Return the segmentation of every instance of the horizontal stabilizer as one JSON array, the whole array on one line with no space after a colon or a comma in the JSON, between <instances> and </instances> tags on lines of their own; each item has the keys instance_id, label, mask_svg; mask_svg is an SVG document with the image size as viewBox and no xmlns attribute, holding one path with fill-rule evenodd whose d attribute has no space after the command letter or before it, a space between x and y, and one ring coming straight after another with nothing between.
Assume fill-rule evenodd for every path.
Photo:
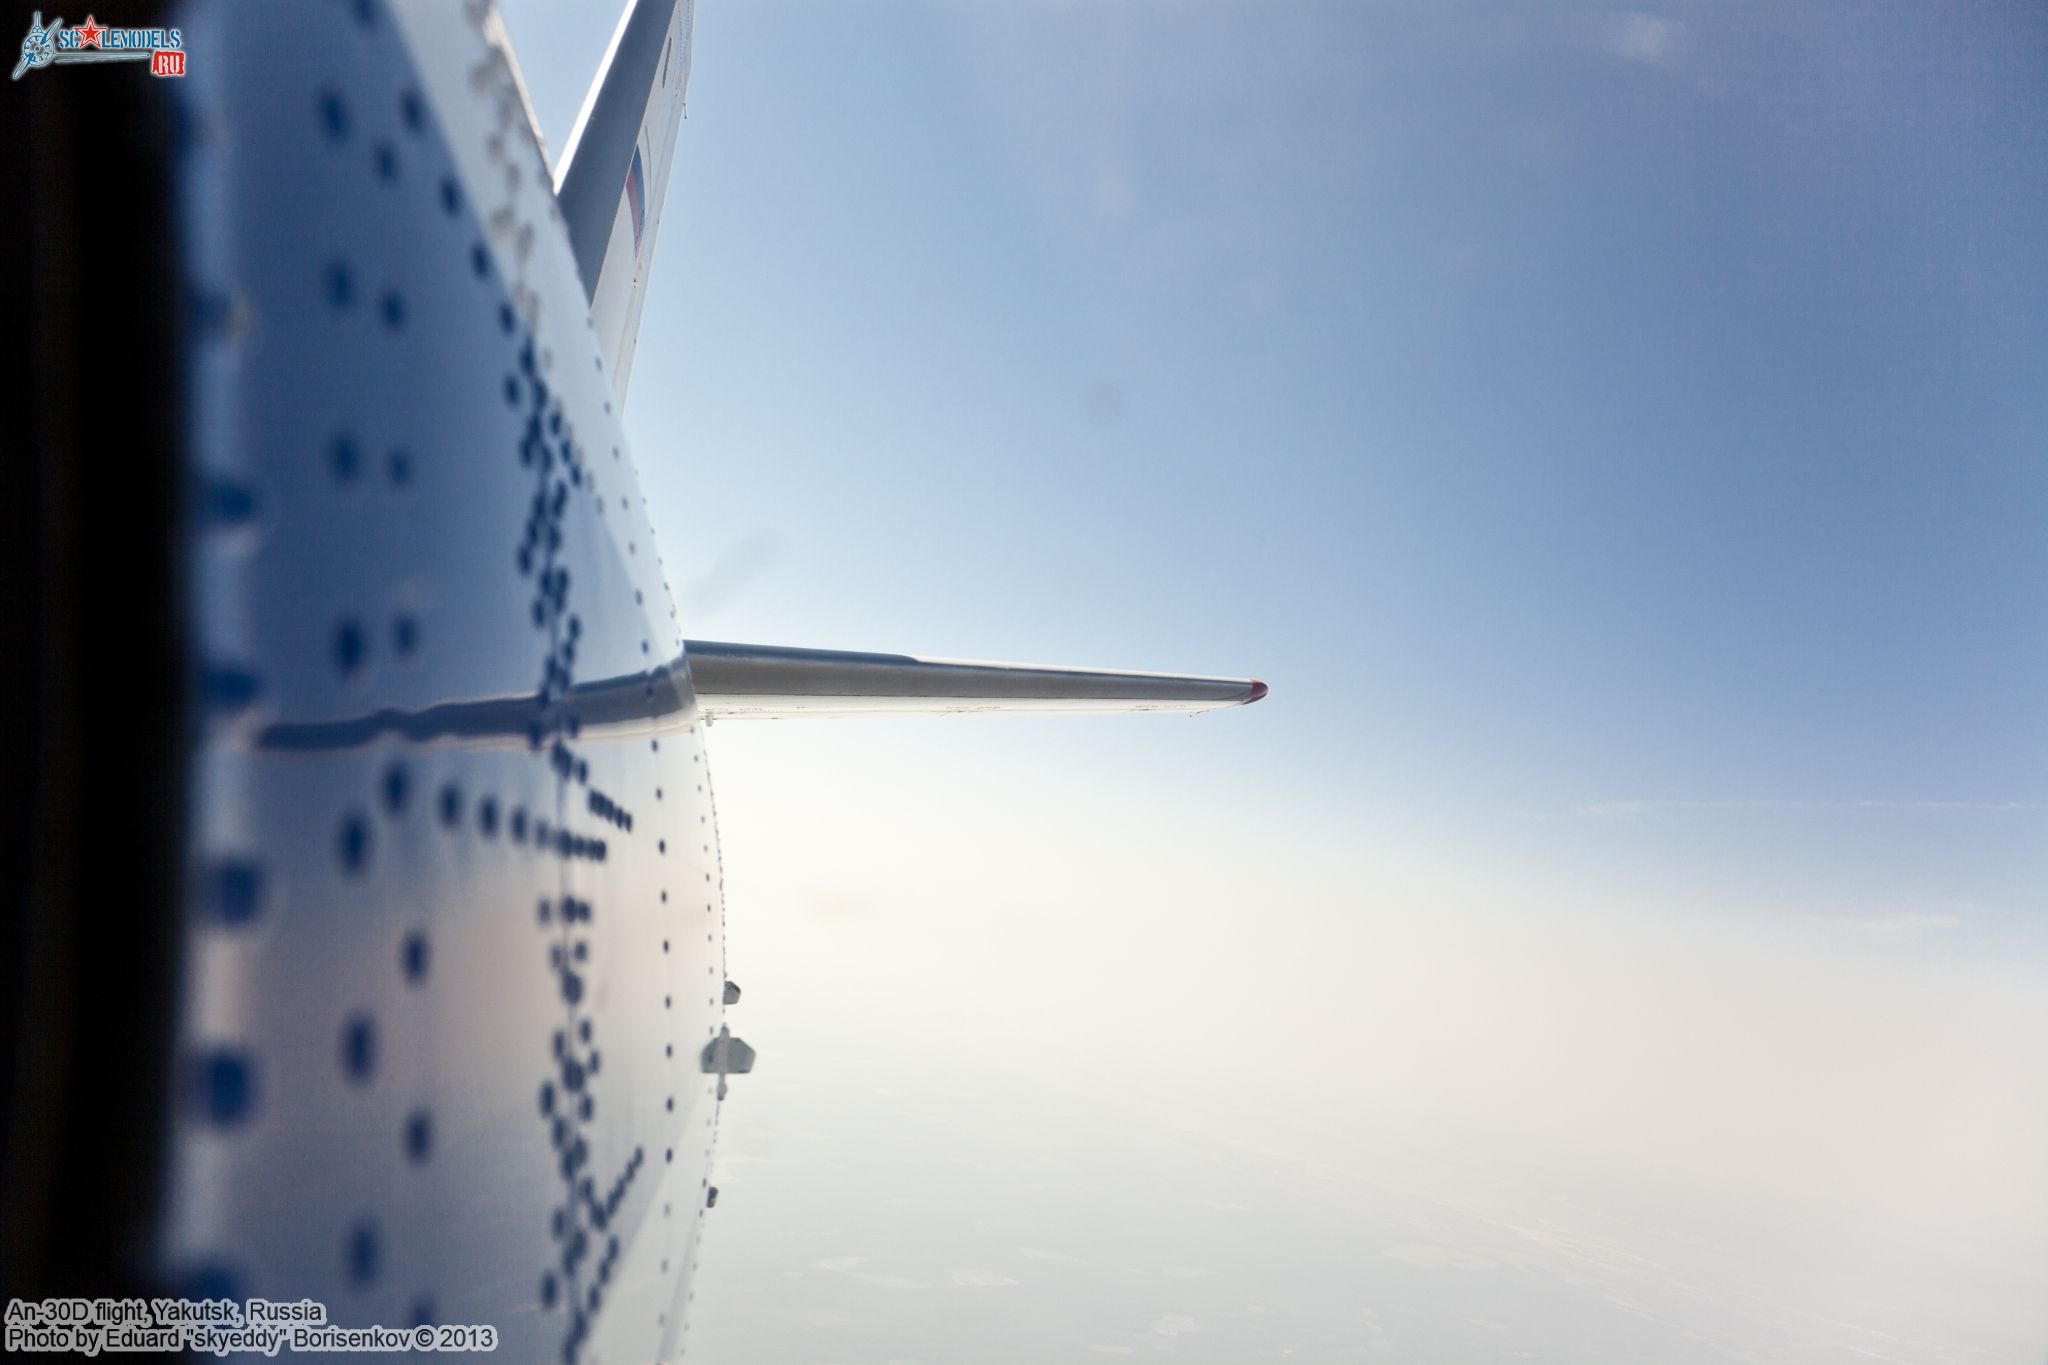
<instances>
[{"instance_id":1,"label":"horizontal stabilizer","mask_svg":"<svg viewBox=\"0 0 2048 1365\"><path fill-rule=\"evenodd\" d=\"M563 697L583 734L662 734L707 719L1000 712L1142 712L1193 713L1259 701L1268 688L1257 680L933 659L907 656L686 640L684 655L650 670L578 683ZM252 735L257 748L310 753L356 749L395 736L417 744L452 743L486 747L540 747L548 696L544 693L447 700L417 709L388 708L350 717L281 721L262 726ZM682 686L685 668L695 691Z\"/></svg>"},{"instance_id":2,"label":"horizontal stabilizer","mask_svg":"<svg viewBox=\"0 0 2048 1365\"><path fill-rule=\"evenodd\" d=\"M922 658L916 656L690 641L684 645L698 707L709 719L726 719L881 714L1013 712L1158 712L1193 713L1256 702L1266 694L1266 684L1255 680Z\"/></svg>"}]
</instances>

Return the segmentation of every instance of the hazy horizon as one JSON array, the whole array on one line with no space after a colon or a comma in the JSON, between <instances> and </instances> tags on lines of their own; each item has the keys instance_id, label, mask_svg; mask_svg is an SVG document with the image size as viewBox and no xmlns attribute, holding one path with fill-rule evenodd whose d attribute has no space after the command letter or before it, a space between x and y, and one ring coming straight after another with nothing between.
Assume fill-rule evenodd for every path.
<instances>
[{"instance_id":1,"label":"hazy horizon","mask_svg":"<svg viewBox=\"0 0 2048 1365\"><path fill-rule=\"evenodd\" d=\"M2039 1362L2048 1346L2048 735L2042 610L2048 331L2048 30L2026 5L1961 9L1353 4L707 3L626 418L687 636L1261 676L1274 690L1257 707L1200 717L721 724L713 732L737 1032L760 1050L720 1121L721 1196L703 1247L690 1347L714 1362L1439 1359ZM505 6L549 146L558 153L610 29L556 8Z\"/></svg>"}]
</instances>

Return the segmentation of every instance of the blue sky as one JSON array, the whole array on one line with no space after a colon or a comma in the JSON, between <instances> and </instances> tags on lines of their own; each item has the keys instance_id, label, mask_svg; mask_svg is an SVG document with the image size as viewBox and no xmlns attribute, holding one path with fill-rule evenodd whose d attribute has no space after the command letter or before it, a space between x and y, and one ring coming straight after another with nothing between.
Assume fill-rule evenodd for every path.
<instances>
[{"instance_id":1,"label":"blue sky","mask_svg":"<svg viewBox=\"0 0 2048 1365\"><path fill-rule=\"evenodd\" d=\"M1462 6L708 5L700 12L690 110L660 244L629 421L658 525L678 576L766 563L689 628L699 635L1258 674L1276 686L1270 705L1184 733L1100 724L988 741L1080 750L1167 780L1240 783L1253 800L1419 813L1446 830L1540 819L1540 844L1592 840L1601 857L1764 860L1800 881L1880 882L2010 908L2039 891L2040 815L2047 762L2037 529L2048 515L2042 387L2044 277L2043 33L2022 8L1756 7L1652 15L1589 7ZM517 4L508 11L552 148L559 150L605 31ZM1610 802L1775 803L1663 806L1622 833L1548 818Z\"/></svg>"},{"instance_id":2,"label":"blue sky","mask_svg":"<svg viewBox=\"0 0 2048 1365\"><path fill-rule=\"evenodd\" d=\"M2030 6L1760 5L1631 10L1584 4L707 3L626 421L691 636L1262 676L1274 690L1257 708L1204 717L726 726L714 733L734 964L763 1063L724 1137L750 1204L708 1271L739 1300L788 1276L841 1285L845 1258L777 1260L827 1208L774 1204L817 1174L792 1158L808 1132L847 1133L850 1169L923 1149L899 1115L851 1131L835 1087L880 1056L924 1109L971 1128L989 1109L945 1097L1054 1069L1098 1112L1149 1094L1180 1123L1223 1122L1216 1076L1257 1077L1267 1147L1333 1161L1400 1126L1437 1157L1467 1141L1466 1177L1542 1153L1643 1227L1688 1200L1758 1221L1708 1240L1761 1256L1804 1200L1816 1251L1780 1277L1794 1310L1835 1314L1747 1347L1790 1360L1846 1322L1947 1310L1908 1260L1928 1247L1974 1268L1984 1359L2039 1358L2048 1101L2037 1064L2048 1041L2044 568L2048 411L2048 32ZM559 151L609 30L562 6L505 6L551 149ZM737 1351L774 1313L708 1325ZM978 1196L926 1211L934 1247ZM1259 1235L1294 1245L1281 1213Z\"/></svg>"}]
</instances>

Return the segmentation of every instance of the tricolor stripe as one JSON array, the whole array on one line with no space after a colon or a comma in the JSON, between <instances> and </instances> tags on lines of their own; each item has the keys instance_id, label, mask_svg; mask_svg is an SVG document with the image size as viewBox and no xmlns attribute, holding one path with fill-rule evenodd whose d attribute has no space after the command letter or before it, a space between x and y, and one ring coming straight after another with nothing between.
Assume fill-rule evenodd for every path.
<instances>
[{"instance_id":1,"label":"tricolor stripe","mask_svg":"<svg viewBox=\"0 0 2048 1365\"><path fill-rule=\"evenodd\" d=\"M634 247L636 259L639 255L645 220L645 198L641 154L636 142L626 183L626 192L629 203L634 236Z\"/></svg>"}]
</instances>

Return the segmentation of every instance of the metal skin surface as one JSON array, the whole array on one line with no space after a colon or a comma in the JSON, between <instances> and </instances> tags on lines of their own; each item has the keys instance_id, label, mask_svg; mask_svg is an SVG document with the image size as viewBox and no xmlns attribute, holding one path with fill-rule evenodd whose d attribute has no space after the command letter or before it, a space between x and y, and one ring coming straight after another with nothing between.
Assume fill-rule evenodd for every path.
<instances>
[{"instance_id":1,"label":"metal skin surface","mask_svg":"<svg viewBox=\"0 0 2048 1365\"><path fill-rule=\"evenodd\" d=\"M185 414L193 499L187 627L200 680L190 768L189 883L159 1267L187 1292L323 1300L339 1324L492 1323L501 1360L635 1361L679 1356L718 1116L724 983L721 876L703 735L681 659L682 642L548 176L476 7L424 7L404 20L370 5L200 7L181 21L206 41L180 91L188 131L177 168L187 281L196 306ZM319 742L320 726L510 697L524 714L516 742L487 744L429 727ZM628 680L664 729L584 727L575 687L589 679ZM264 742L279 730L317 737L294 747Z\"/></svg>"},{"instance_id":2,"label":"metal skin surface","mask_svg":"<svg viewBox=\"0 0 2048 1365\"><path fill-rule=\"evenodd\" d=\"M153 1229L143 1277L195 1297L319 1299L338 1325L490 1324L500 1359L620 1362L681 1357L721 1102L755 1053L727 1027L722 880L704 731L711 717L995 710L1206 710L1259 700L1259 683L684 641L618 416L632 331L601 341L592 303L498 18L486 3L355 3L188 7L178 24L204 40L176 90L178 135L168 177L184 333L176 383L186 502L166 604L177 602L192 703L189 727L162 726L166 788L177 791L174 732L187 734L176 859L183 876L162 1174L136 1226ZM161 1111L141 1082L126 1107L79 1102L30 1137L90 1128L92 1114ZM649 6L665 51L681 22L679 78L688 75L690 0ZM680 109L681 81L655 77L633 143ZM668 173L660 146L642 249L626 255L637 299ZM113 1231L46 1259L122 1258ZM155 1035L133 1071L162 1078ZM84 906L32 926L77 931ZM9 1042L28 1057L44 1035Z\"/></svg>"}]
</instances>

